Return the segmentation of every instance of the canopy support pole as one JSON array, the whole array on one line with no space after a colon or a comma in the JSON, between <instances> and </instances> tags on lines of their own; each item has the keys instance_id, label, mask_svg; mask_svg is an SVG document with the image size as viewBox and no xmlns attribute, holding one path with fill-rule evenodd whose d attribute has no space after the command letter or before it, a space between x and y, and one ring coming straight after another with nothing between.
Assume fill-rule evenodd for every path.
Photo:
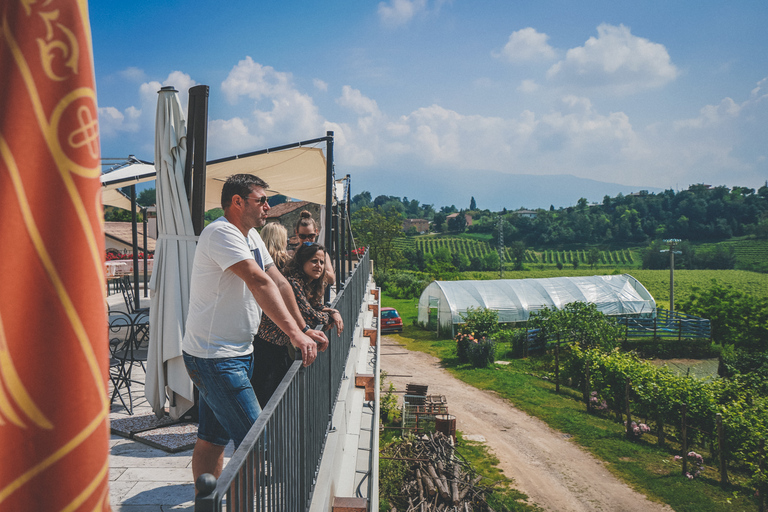
<instances>
[{"instance_id":1,"label":"canopy support pole","mask_svg":"<svg viewBox=\"0 0 768 512\"><path fill-rule=\"evenodd\" d=\"M335 184L333 174L333 139L334 131L326 131L326 200L325 239L324 244L327 250L334 252L332 233L333 216L333 188ZM326 303L330 298L330 289L326 289L325 298Z\"/></svg>"},{"instance_id":2,"label":"canopy support pole","mask_svg":"<svg viewBox=\"0 0 768 512\"><path fill-rule=\"evenodd\" d=\"M198 85L189 89L188 113L189 121L187 127L187 153L185 165L185 186L188 199L190 203L190 210L195 234L199 236L204 226L206 164L207 150L207 124L209 85Z\"/></svg>"},{"instance_id":3,"label":"canopy support pole","mask_svg":"<svg viewBox=\"0 0 768 512\"><path fill-rule=\"evenodd\" d=\"M130 188L131 210L132 222L132 245L133 253L132 257L133 265L134 294L135 309L139 311L140 307L139 282L138 249L137 216L136 189L136 185L131 185Z\"/></svg>"}]
</instances>

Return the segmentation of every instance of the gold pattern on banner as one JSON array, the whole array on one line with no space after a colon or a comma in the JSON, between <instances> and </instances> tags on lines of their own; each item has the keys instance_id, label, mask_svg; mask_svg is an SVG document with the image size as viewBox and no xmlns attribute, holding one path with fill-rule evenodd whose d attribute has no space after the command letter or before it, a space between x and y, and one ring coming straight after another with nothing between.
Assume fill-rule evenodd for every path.
<instances>
[{"instance_id":1,"label":"gold pattern on banner","mask_svg":"<svg viewBox=\"0 0 768 512\"><path fill-rule=\"evenodd\" d=\"M57 10L37 13L45 24L46 30L45 39L39 38L36 40L39 48L41 64L46 74L51 80L60 81L67 79L69 77L56 74L53 68L53 60L59 56L65 59L64 67L69 68L72 74L78 74L79 45L76 37L70 29L61 23L56 22L59 16L59 10ZM64 34L65 40L59 39L55 39L55 33L57 29Z\"/></svg>"},{"instance_id":2,"label":"gold pattern on banner","mask_svg":"<svg viewBox=\"0 0 768 512\"><path fill-rule=\"evenodd\" d=\"M69 134L68 141L71 148L78 149L86 145L91 158L98 158L99 154L99 140L98 121L92 116L91 109L82 104L77 110L77 118L80 127Z\"/></svg>"},{"instance_id":3,"label":"gold pattern on banner","mask_svg":"<svg viewBox=\"0 0 768 512\"><path fill-rule=\"evenodd\" d=\"M0 319L0 426L6 424L4 417L20 428L27 428L26 422L15 412L14 403L37 427L45 429L52 429L53 425L43 414L37 406L24 386L14 365L7 343L1 316ZM9 390L7 395L5 389Z\"/></svg>"}]
</instances>

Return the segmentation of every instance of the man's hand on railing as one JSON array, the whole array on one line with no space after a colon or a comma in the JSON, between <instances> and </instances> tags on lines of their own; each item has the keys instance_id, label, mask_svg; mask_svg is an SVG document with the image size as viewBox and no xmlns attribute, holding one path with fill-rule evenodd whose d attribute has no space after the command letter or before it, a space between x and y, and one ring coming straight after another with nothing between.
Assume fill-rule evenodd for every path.
<instances>
[{"instance_id":1,"label":"man's hand on railing","mask_svg":"<svg viewBox=\"0 0 768 512\"><path fill-rule=\"evenodd\" d=\"M317 343L317 348L321 351L325 351L329 345L329 341L325 334L321 331L309 329L306 333L311 339Z\"/></svg>"},{"instance_id":2,"label":"man's hand on railing","mask_svg":"<svg viewBox=\"0 0 768 512\"><path fill-rule=\"evenodd\" d=\"M311 330L306 333L301 333L300 336L291 339L291 342L296 349L300 351L304 368L312 364L317 356L318 345L309 335Z\"/></svg>"}]
</instances>

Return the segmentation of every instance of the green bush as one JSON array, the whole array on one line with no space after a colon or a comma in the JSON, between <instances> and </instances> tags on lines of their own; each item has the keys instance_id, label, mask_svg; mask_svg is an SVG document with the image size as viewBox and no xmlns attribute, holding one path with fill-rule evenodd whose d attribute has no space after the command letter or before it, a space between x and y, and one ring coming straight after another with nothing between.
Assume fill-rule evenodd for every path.
<instances>
[{"instance_id":1,"label":"green bush","mask_svg":"<svg viewBox=\"0 0 768 512\"><path fill-rule=\"evenodd\" d=\"M512 358L521 358L527 355L527 328L517 328L515 329L503 329L497 332L492 338L498 343L509 344L509 349L506 356Z\"/></svg>"},{"instance_id":2,"label":"green bush","mask_svg":"<svg viewBox=\"0 0 768 512\"><path fill-rule=\"evenodd\" d=\"M391 297L398 299L407 299L418 298L431 281L427 275L419 272L399 271L388 271L386 272L375 272L374 279L384 292L385 292Z\"/></svg>"},{"instance_id":3,"label":"green bush","mask_svg":"<svg viewBox=\"0 0 768 512\"><path fill-rule=\"evenodd\" d=\"M500 330L498 322L498 313L494 310L483 308L476 308L470 307L466 312L460 315L465 322L459 327L459 332L467 334L472 333L475 338L481 338L490 337Z\"/></svg>"},{"instance_id":4,"label":"green bush","mask_svg":"<svg viewBox=\"0 0 768 512\"><path fill-rule=\"evenodd\" d=\"M476 368L484 368L492 365L495 360L495 343L492 339L484 338L485 339L478 340L477 343L471 343L468 347L469 362Z\"/></svg>"}]
</instances>

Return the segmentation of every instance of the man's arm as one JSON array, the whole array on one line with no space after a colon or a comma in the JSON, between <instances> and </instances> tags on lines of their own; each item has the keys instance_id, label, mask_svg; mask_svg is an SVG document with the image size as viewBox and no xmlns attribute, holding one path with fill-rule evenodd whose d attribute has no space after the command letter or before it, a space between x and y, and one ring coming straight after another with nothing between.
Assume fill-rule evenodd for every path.
<instances>
[{"instance_id":1,"label":"man's arm","mask_svg":"<svg viewBox=\"0 0 768 512\"><path fill-rule=\"evenodd\" d=\"M314 360L317 354L315 350L316 344L312 339L302 332L301 328L288 310L278 288L270 277L258 265L253 259L246 259L234 264L228 268L244 281L262 309L290 339L292 344L301 352L304 366L309 366ZM295 298L292 303L295 305Z\"/></svg>"},{"instance_id":2,"label":"man's arm","mask_svg":"<svg viewBox=\"0 0 768 512\"><path fill-rule=\"evenodd\" d=\"M296 301L295 295L292 286L274 264L267 268L266 273L270 277L277 287L289 312L297 324L303 328L306 324ZM305 333L317 343L319 350L325 351L329 343L329 341L323 332L314 330L312 325L309 325L310 330Z\"/></svg>"}]
</instances>

